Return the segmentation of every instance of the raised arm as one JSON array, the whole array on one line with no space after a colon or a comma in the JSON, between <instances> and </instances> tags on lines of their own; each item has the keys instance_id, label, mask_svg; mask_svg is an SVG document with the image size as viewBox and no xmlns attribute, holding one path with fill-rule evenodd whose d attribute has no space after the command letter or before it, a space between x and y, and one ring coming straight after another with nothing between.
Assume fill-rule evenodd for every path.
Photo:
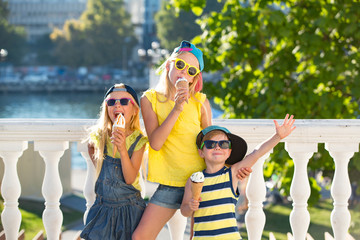
<instances>
[{"instance_id":1,"label":"raised arm","mask_svg":"<svg viewBox=\"0 0 360 240\"><path fill-rule=\"evenodd\" d=\"M280 142L280 140L286 137L291 134L291 133L296 127L292 125L294 124L295 120L292 114L289 119L289 114L287 114L282 125L279 125L277 121L275 119L274 122L276 130L276 133L262 143L257 146L253 151L253 152L248 155L241 161L237 163L232 166L232 170L233 176L238 173L239 170L244 167L251 167L255 164L258 159L264 155L273 148Z\"/></svg>"}]
</instances>

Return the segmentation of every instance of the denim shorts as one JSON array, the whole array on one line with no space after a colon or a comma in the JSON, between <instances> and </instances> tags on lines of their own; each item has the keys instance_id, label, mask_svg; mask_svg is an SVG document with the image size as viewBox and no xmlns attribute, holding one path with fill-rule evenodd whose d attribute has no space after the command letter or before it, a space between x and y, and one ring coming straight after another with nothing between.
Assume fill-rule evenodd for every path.
<instances>
[{"instance_id":1,"label":"denim shorts","mask_svg":"<svg viewBox=\"0 0 360 240\"><path fill-rule=\"evenodd\" d=\"M150 203L163 207L173 209L179 209L181 205L184 193L184 187L174 187L160 184L150 200Z\"/></svg>"}]
</instances>

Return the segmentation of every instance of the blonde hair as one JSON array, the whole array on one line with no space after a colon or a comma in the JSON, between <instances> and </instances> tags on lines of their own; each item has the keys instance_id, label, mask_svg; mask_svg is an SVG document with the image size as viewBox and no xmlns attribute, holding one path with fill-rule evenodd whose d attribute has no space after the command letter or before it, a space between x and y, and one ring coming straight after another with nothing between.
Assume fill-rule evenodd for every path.
<instances>
[{"instance_id":1,"label":"blonde hair","mask_svg":"<svg viewBox=\"0 0 360 240\"><path fill-rule=\"evenodd\" d=\"M94 146L94 159L96 162L96 167L97 177L100 173L103 162L104 156L104 151L107 140L111 134L112 130L112 123L108 113L107 106L105 99L104 99L100 109L99 117L95 125L89 128L89 133L87 139L84 141L87 141ZM129 127L131 131L138 130L141 132L140 123L140 109L136 102L134 98L135 113L131 116ZM95 136L99 140L97 147L92 140L91 136ZM114 88L125 88L124 84L116 84Z\"/></svg>"},{"instance_id":2,"label":"blonde hair","mask_svg":"<svg viewBox=\"0 0 360 240\"><path fill-rule=\"evenodd\" d=\"M164 101L168 101L171 96L174 96L176 89L174 85L171 82L168 75L169 71L166 66L169 62L174 60L179 56L185 52L173 52L169 58L158 68L156 72L157 74L161 74L160 79L158 83L155 88L156 92L157 92L165 96L166 100ZM195 87L198 82L199 80L200 82L200 74L197 74L194 78L193 82L189 84L189 91L190 97L194 97L197 100L195 96L196 90L195 92Z\"/></svg>"}]
</instances>

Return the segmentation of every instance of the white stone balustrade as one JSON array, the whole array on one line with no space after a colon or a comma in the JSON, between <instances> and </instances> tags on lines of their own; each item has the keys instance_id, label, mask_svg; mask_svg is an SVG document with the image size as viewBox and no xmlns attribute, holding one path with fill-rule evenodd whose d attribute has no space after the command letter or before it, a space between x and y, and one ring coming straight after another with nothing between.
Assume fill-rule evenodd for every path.
<instances>
[{"instance_id":1,"label":"white stone balustrade","mask_svg":"<svg viewBox=\"0 0 360 240\"><path fill-rule=\"evenodd\" d=\"M306 239L307 231L310 224L310 216L307 210L307 201L310 196L310 186L308 180L307 170L307 166L308 160L312 157L313 153L317 151L317 145L314 143L286 143L285 148L294 162L294 174L293 179L290 190L290 194L293 200L293 209L290 215L290 223L295 240L300 239Z\"/></svg>"},{"instance_id":2,"label":"white stone balustrade","mask_svg":"<svg viewBox=\"0 0 360 240\"><path fill-rule=\"evenodd\" d=\"M35 141L34 150L39 152L44 160L45 164L45 174L42 187L42 193L45 199L45 209L43 213L43 221L45 229L47 233L47 239L58 239L61 232L61 228L63 220L63 216L60 207L60 199L62 195L62 187L58 167L60 159L64 152L69 146L68 141L47 141L43 140L41 141Z\"/></svg>"},{"instance_id":3,"label":"white stone balustrade","mask_svg":"<svg viewBox=\"0 0 360 240\"><path fill-rule=\"evenodd\" d=\"M43 220L48 239L58 239L62 222L62 213L59 207L59 201L62 195L62 189L58 167L60 158L71 142L77 142L79 151L86 161L88 170L83 192L87 202L87 210L84 215L85 221L88 210L95 200L94 185L96 176L95 169L87 152L87 144L81 142L86 135L86 128L94 124L96 120L84 119L0 119L0 156L4 163L4 173L1 184L1 192L5 202L1 217L7 240L17 239L21 218L17 203L21 193L21 188L17 171L17 162L30 141L34 143L34 149L39 152L45 162L45 173L43 181L42 192L45 202L45 209L43 213ZM307 202L310 195L310 189L307 172L307 165L309 160L317 150L318 143L325 143L325 148L334 160L335 173L331 189L331 194L334 201L334 208L331 215L331 222L335 239L346 239L351 218L348 208L348 202L351 192L350 182L347 168L351 157L355 152L359 152L360 134L360 120L348 120L344 119L320 120L314 119L308 120L298 119L295 123L297 128L288 138L284 139L285 149L294 162L294 175L291 187L291 197L293 201L293 209L289 217L292 233L294 239L305 239L311 217L307 209ZM270 151L253 166L253 172L249 179L246 193L249 200L249 209L245 217L249 240L260 240L266 220L263 208L266 191L263 173L263 164L266 158L272 155ZM271 119L219 120L215 119L214 124L226 127L232 132L242 136L248 143L250 152L256 146L274 133L274 125Z\"/></svg>"},{"instance_id":4,"label":"white stone balustrade","mask_svg":"<svg viewBox=\"0 0 360 240\"><path fill-rule=\"evenodd\" d=\"M79 142L78 145L78 150L84 158L86 160L87 166L87 172L83 193L86 200L86 211L85 211L83 219L84 223L86 222L86 219L91 206L92 206L95 201L96 195L94 191L94 187L96 180L96 171L95 167L90 158L88 151L87 143Z\"/></svg>"},{"instance_id":5,"label":"white stone balustrade","mask_svg":"<svg viewBox=\"0 0 360 240\"><path fill-rule=\"evenodd\" d=\"M333 158L335 163L335 173L331 189L331 194L334 200L334 208L331 214L331 221L335 239L338 240L345 240L347 239L346 235L349 227L351 218L350 213L347 207L348 205L348 200L351 194L351 187L348 172L348 162L355 152L359 151L359 144L346 141L347 142L333 143L327 143L325 147Z\"/></svg>"},{"instance_id":6,"label":"white stone balustrade","mask_svg":"<svg viewBox=\"0 0 360 240\"><path fill-rule=\"evenodd\" d=\"M254 172L250 175L246 190L246 195L249 202L248 206L248 210L245 216L246 226L247 224L248 238L251 239L261 239L262 234L262 230L264 229L266 218L265 214L263 210L263 202L265 201L266 193L265 181L263 175L263 166L265 159L269 157L271 152L266 154L257 161L252 168ZM248 144L248 148L252 150L256 147L255 144ZM258 230L261 229L261 231Z\"/></svg>"},{"instance_id":7,"label":"white stone balustrade","mask_svg":"<svg viewBox=\"0 0 360 240\"><path fill-rule=\"evenodd\" d=\"M17 172L17 166L18 158L22 155L23 151L27 148L27 142L23 141L0 141L0 157L3 159L5 168L1 188L1 192L4 199L4 210L1 215L2 222L5 232L7 239L17 239L18 234L21 221L21 214L18 208L18 201L21 192L21 188Z\"/></svg>"}]
</instances>

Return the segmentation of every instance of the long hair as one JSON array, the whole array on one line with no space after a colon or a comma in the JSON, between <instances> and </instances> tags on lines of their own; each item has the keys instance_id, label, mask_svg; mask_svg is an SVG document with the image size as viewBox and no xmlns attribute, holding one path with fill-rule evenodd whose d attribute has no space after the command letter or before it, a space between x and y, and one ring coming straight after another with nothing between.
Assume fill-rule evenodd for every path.
<instances>
[{"instance_id":1,"label":"long hair","mask_svg":"<svg viewBox=\"0 0 360 240\"><path fill-rule=\"evenodd\" d=\"M104 156L104 151L107 140L111 134L112 130L112 123L108 113L107 106L105 99L104 99L100 109L99 117L95 125L89 129L89 134L86 140L94 146L94 159L96 162L96 167L97 177L100 173L103 162ZM140 111L139 107L136 103L135 98L134 100L135 112L132 116L129 123L129 127L131 131L137 130L141 131L140 124ZM97 147L93 141L92 143L92 136L96 136L96 139L98 139L98 145ZM124 84L116 84L114 88L125 88Z\"/></svg>"},{"instance_id":2,"label":"long hair","mask_svg":"<svg viewBox=\"0 0 360 240\"><path fill-rule=\"evenodd\" d=\"M158 83L155 88L156 92L160 93L165 96L167 102L168 99L175 94L176 90L175 86L171 83L171 80L170 80L168 75L169 71L166 67L169 61L173 61L174 60L179 56L185 52L183 51L181 52L176 52L178 53L173 52L169 58L158 68L156 72L157 74L161 74L160 79ZM192 83L190 83L189 87L189 91L190 97L194 97L195 99L195 93L201 91L203 86L202 81L202 74L201 72L195 76Z\"/></svg>"}]
</instances>

